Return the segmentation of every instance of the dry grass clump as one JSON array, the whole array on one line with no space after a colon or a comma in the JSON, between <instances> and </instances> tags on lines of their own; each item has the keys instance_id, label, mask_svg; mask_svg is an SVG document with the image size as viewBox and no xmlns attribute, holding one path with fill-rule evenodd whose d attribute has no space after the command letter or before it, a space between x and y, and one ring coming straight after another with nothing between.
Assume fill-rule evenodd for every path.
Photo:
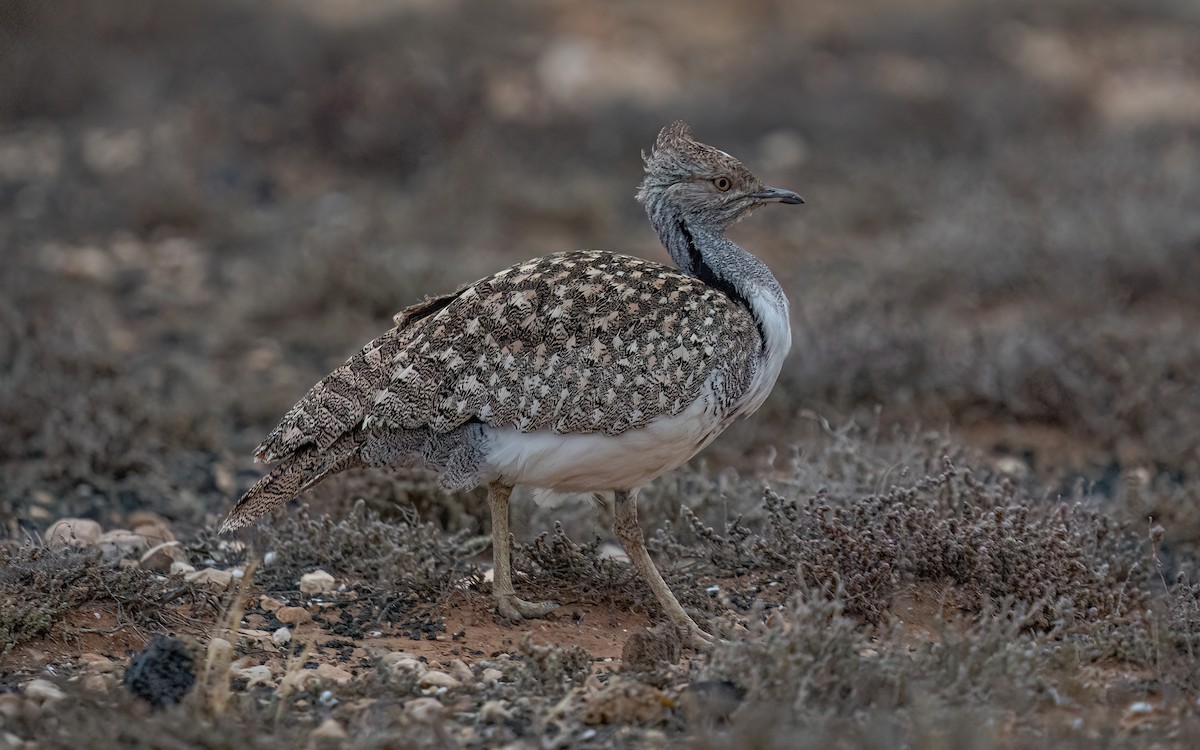
<instances>
[{"instance_id":1,"label":"dry grass clump","mask_svg":"<svg viewBox=\"0 0 1200 750\"><path fill-rule=\"evenodd\" d=\"M851 423L837 430L824 426L814 437L799 443L788 473L779 472L773 489L761 490L761 480L741 479L702 482L695 475L678 480L698 490L678 513L678 523L667 517L650 543L671 568L673 562L688 565L690 576L749 575L740 585L749 592L769 582L782 594L815 588L842 591L846 615L878 623L888 612L894 597L906 586L923 583L955 587L955 606L974 613L1002 600L1028 610L1032 627L1051 628L1063 611L1082 619L1127 619L1144 608L1147 600L1147 548L1138 538L1142 522L1126 528L1107 511L1108 499L1080 492L1068 502L1035 499L1006 476L975 468L981 460L931 433L913 437L894 432L883 437L876 422L863 429ZM652 508L665 500L652 494ZM708 609L699 598L692 605Z\"/></svg>"},{"instance_id":2,"label":"dry grass clump","mask_svg":"<svg viewBox=\"0 0 1200 750\"><path fill-rule=\"evenodd\" d=\"M553 533L542 533L531 543L514 545L513 558L515 569L521 572L526 590L542 592L538 597L556 599L562 603L602 602L625 608L653 602L653 596L648 587L631 565L601 555L601 540L598 536L586 543L575 542L567 536L561 523L556 522Z\"/></svg>"},{"instance_id":3,"label":"dry grass clump","mask_svg":"<svg viewBox=\"0 0 1200 750\"><path fill-rule=\"evenodd\" d=\"M164 598L170 590L166 583L141 570L115 566L105 563L99 551L65 547L51 548L29 545L15 546L0 543L0 656L7 654L13 647L26 640L47 634L64 621L64 617L82 605L99 602L111 603L117 605L123 624L147 624L157 619Z\"/></svg>"},{"instance_id":4,"label":"dry grass clump","mask_svg":"<svg viewBox=\"0 0 1200 750\"><path fill-rule=\"evenodd\" d=\"M704 671L711 678L737 680L748 689L746 702L728 727L700 723L692 727L698 747L745 746L768 748L802 747L886 748L900 746L920 748L1093 747L1099 737L1089 728L1088 707L1103 706L1114 712L1124 711L1130 701L1156 696L1163 683L1154 680L1115 691L1112 685L1088 680L1079 662L1062 654L1061 635L1039 635L1026 627L1037 613L1004 602L965 627L943 621L933 639L906 646L893 628L865 629L845 614L845 599L841 592L801 592L764 622L753 626L751 638L720 647ZM1143 737L1200 738L1200 723L1185 718L1169 731L1153 725L1143 726ZM1073 723L1069 717L1081 714L1085 718ZM1032 716L1051 717L1047 720L1029 721ZM1104 732L1109 741L1119 737Z\"/></svg>"},{"instance_id":5,"label":"dry grass clump","mask_svg":"<svg viewBox=\"0 0 1200 750\"><path fill-rule=\"evenodd\" d=\"M984 690L1012 691L1006 698L1036 699L1037 690L1030 690L1038 653L1034 638L1023 634L1029 612L1009 607L992 613L966 634L947 626L939 640L910 649L880 644L880 631L865 629L845 612L845 594L814 589L797 595L765 622L753 626L750 638L718 648L708 668L712 677L738 682L749 690L750 700L764 700L815 716L833 714L851 716L870 708L891 709L911 703L923 694L944 694L969 705Z\"/></svg>"},{"instance_id":6,"label":"dry grass clump","mask_svg":"<svg viewBox=\"0 0 1200 750\"><path fill-rule=\"evenodd\" d=\"M337 521L328 516L312 517L304 507L275 523L261 525L253 534L254 545L263 552L275 552L273 563L260 568L256 582L270 592L295 592L301 575L320 567L338 578L348 579L355 584L423 599L437 599L456 582L471 576L475 570L457 551L463 539L462 535L448 537L432 523L384 522L377 513L358 502L350 514Z\"/></svg>"},{"instance_id":7,"label":"dry grass clump","mask_svg":"<svg viewBox=\"0 0 1200 750\"><path fill-rule=\"evenodd\" d=\"M77 750L82 746L98 750L170 750L199 747L215 750L288 750L305 747L311 728L307 721L277 721L272 707L261 705L253 699L239 700L233 709L216 716L204 710L199 701L190 699L152 712L138 699L121 689L104 694L82 690L72 684L62 684L67 697L53 707L53 720L18 720L11 728L25 736L36 736L38 747L54 750Z\"/></svg>"},{"instance_id":8,"label":"dry grass clump","mask_svg":"<svg viewBox=\"0 0 1200 750\"><path fill-rule=\"evenodd\" d=\"M453 584L471 576L475 571L457 551L464 539L462 535L448 537L432 523L385 521L363 503L356 503L352 511L340 518L309 515L305 505L274 523L262 523L251 534L252 545L259 553L274 552L275 557L257 573L256 584L269 592L294 593L301 576L319 568L352 585L422 600L438 600Z\"/></svg>"}]
</instances>

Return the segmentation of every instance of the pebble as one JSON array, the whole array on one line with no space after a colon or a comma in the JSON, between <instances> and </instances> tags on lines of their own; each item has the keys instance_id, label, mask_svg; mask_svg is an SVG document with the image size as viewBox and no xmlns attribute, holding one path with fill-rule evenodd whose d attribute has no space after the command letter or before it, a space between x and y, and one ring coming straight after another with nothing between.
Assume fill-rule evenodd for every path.
<instances>
[{"instance_id":1,"label":"pebble","mask_svg":"<svg viewBox=\"0 0 1200 750\"><path fill-rule=\"evenodd\" d=\"M55 522L47 531L45 536L48 546L63 546L67 545L88 546L96 542L101 534L101 527L99 523L90 519L72 518L64 518Z\"/></svg>"},{"instance_id":2,"label":"pebble","mask_svg":"<svg viewBox=\"0 0 1200 750\"><path fill-rule=\"evenodd\" d=\"M187 554L179 541L167 541L149 548L140 558L139 565L142 569L160 572L168 572L174 563L179 562L188 563Z\"/></svg>"},{"instance_id":3,"label":"pebble","mask_svg":"<svg viewBox=\"0 0 1200 750\"><path fill-rule=\"evenodd\" d=\"M282 647L287 645L292 639L292 632L286 627L280 627L272 633L271 638L272 642L277 646Z\"/></svg>"},{"instance_id":4,"label":"pebble","mask_svg":"<svg viewBox=\"0 0 1200 750\"><path fill-rule=\"evenodd\" d=\"M139 558L148 546L146 539L130 530L124 529L114 529L100 535L96 540L96 544L101 550L106 560L113 562L126 558L133 559Z\"/></svg>"},{"instance_id":5,"label":"pebble","mask_svg":"<svg viewBox=\"0 0 1200 750\"><path fill-rule=\"evenodd\" d=\"M404 713L412 719L424 723L431 724L439 720L444 716L445 710L440 701L432 697L419 697L408 701L404 708Z\"/></svg>"},{"instance_id":6,"label":"pebble","mask_svg":"<svg viewBox=\"0 0 1200 750\"><path fill-rule=\"evenodd\" d=\"M450 663L449 672L455 679L464 684L469 684L475 681L475 677L469 666L461 659L455 659Z\"/></svg>"},{"instance_id":7,"label":"pebble","mask_svg":"<svg viewBox=\"0 0 1200 750\"><path fill-rule=\"evenodd\" d=\"M191 583L206 586L213 589L222 590L227 589L231 583L233 578L231 571L224 571L213 568L206 568L201 570L185 574L185 580Z\"/></svg>"},{"instance_id":8,"label":"pebble","mask_svg":"<svg viewBox=\"0 0 1200 750\"><path fill-rule=\"evenodd\" d=\"M310 595L328 593L334 590L335 586L335 580L333 576L324 570L318 570L305 574L300 578L299 585L300 592Z\"/></svg>"},{"instance_id":9,"label":"pebble","mask_svg":"<svg viewBox=\"0 0 1200 750\"><path fill-rule=\"evenodd\" d=\"M289 625L299 625L307 623L312 620L311 614L305 609L301 607L289 606L279 607L275 612L275 616L279 621Z\"/></svg>"},{"instance_id":10,"label":"pebble","mask_svg":"<svg viewBox=\"0 0 1200 750\"><path fill-rule=\"evenodd\" d=\"M27 744L22 740L20 736L10 732L5 731L0 734L0 750L22 750L35 747L32 741Z\"/></svg>"},{"instance_id":11,"label":"pebble","mask_svg":"<svg viewBox=\"0 0 1200 750\"><path fill-rule=\"evenodd\" d=\"M84 652L79 658L80 663L89 671L100 673L105 673L115 671L116 667L112 660L103 655L91 652Z\"/></svg>"},{"instance_id":12,"label":"pebble","mask_svg":"<svg viewBox=\"0 0 1200 750\"><path fill-rule=\"evenodd\" d=\"M346 670L328 663L318 665L315 673L323 680L335 682L339 684L344 684L353 679L353 675Z\"/></svg>"},{"instance_id":13,"label":"pebble","mask_svg":"<svg viewBox=\"0 0 1200 750\"><path fill-rule=\"evenodd\" d=\"M1127 712L1131 714L1144 714L1153 713L1154 707L1151 703L1142 701L1144 702L1136 702L1128 706Z\"/></svg>"},{"instance_id":14,"label":"pebble","mask_svg":"<svg viewBox=\"0 0 1200 750\"><path fill-rule=\"evenodd\" d=\"M274 612L285 606L284 602L269 596L261 596L259 603L261 608L266 611L270 612Z\"/></svg>"},{"instance_id":15,"label":"pebble","mask_svg":"<svg viewBox=\"0 0 1200 750\"><path fill-rule=\"evenodd\" d=\"M241 668L231 668L231 674L235 677L247 680L247 687L252 687L256 685L271 685L273 676L270 667L266 665L257 665Z\"/></svg>"},{"instance_id":16,"label":"pebble","mask_svg":"<svg viewBox=\"0 0 1200 750\"><path fill-rule=\"evenodd\" d=\"M149 546L154 546L166 542L175 541L176 537L163 519L131 522L133 532L143 537Z\"/></svg>"},{"instance_id":17,"label":"pebble","mask_svg":"<svg viewBox=\"0 0 1200 750\"><path fill-rule=\"evenodd\" d=\"M487 700L482 706L480 710L479 716L485 723L494 724L498 724L513 717L511 713L506 706L503 700Z\"/></svg>"},{"instance_id":18,"label":"pebble","mask_svg":"<svg viewBox=\"0 0 1200 750\"><path fill-rule=\"evenodd\" d=\"M348 739L347 733L341 724L336 719L327 718L310 733L310 739L313 746L319 750L327 748L335 748Z\"/></svg>"},{"instance_id":19,"label":"pebble","mask_svg":"<svg viewBox=\"0 0 1200 750\"><path fill-rule=\"evenodd\" d=\"M428 670L421 675L418 683L420 687L425 688L431 687L440 688L453 689L460 686L460 682L449 674L445 672L437 670Z\"/></svg>"},{"instance_id":20,"label":"pebble","mask_svg":"<svg viewBox=\"0 0 1200 750\"><path fill-rule=\"evenodd\" d=\"M65 693L53 683L39 678L30 681L24 688L24 694L29 698L41 704L52 703L67 697Z\"/></svg>"},{"instance_id":21,"label":"pebble","mask_svg":"<svg viewBox=\"0 0 1200 750\"><path fill-rule=\"evenodd\" d=\"M171 564L169 571L170 575L182 575L186 577L186 575L195 572L196 568L188 562L182 562L176 561Z\"/></svg>"},{"instance_id":22,"label":"pebble","mask_svg":"<svg viewBox=\"0 0 1200 750\"><path fill-rule=\"evenodd\" d=\"M398 661L407 660L416 660L413 655L405 651L392 651L386 653L379 657L380 664L385 667L393 667Z\"/></svg>"},{"instance_id":23,"label":"pebble","mask_svg":"<svg viewBox=\"0 0 1200 750\"><path fill-rule=\"evenodd\" d=\"M0 693L0 717L11 720L17 719L23 711L24 700L18 695L14 693Z\"/></svg>"},{"instance_id":24,"label":"pebble","mask_svg":"<svg viewBox=\"0 0 1200 750\"><path fill-rule=\"evenodd\" d=\"M111 684L111 678L99 673L84 674L79 683L85 691L95 694L102 694L107 693Z\"/></svg>"},{"instance_id":25,"label":"pebble","mask_svg":"<svg viewBox=\"0 0 1200 750\"><path fill-rule=\"evenodd\" d=\"M504 678L504 671L494 668L487 668L483 670L481 677L483 681L486 685L494 685Z\"/></svg>"}]
</instances>

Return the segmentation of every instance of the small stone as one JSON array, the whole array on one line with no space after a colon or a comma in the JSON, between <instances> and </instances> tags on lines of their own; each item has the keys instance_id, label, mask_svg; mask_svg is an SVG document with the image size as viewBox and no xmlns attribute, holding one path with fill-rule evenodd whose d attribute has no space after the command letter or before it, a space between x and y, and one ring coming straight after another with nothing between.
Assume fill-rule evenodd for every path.
<instances>
[{"instance_id":1,"label":"small stone","mask_svg":"<svg viewBox=\"0 0 1200 750\"><path fill-rule=\"evenodd\" d=\"M407 660L416 661L415 657L411 654L405 651L393 651L384 654L379 658L380 664L385 667L393 667L398 661Z\"/></svg>"},{"instance_id":2,"label":"small stone","mask_svg":"<svg viewBox=\"0 0 1200 750\"><path fill-rule=\"evenodd\" d=\"M21 737L11 732L3 731L0 735L0 750L24 750L36 747L32 740L27 743L23 741Z\"/></svg>"},{"instance_id":3,"label":"small stone","mask_svg":"<svg viewBox=\"0 0 1200 750\"><path fill-rule=\"evenodd\" d=\"M232 572L219 570L212 568L206 568L201 570L185 574L185 580L191 583L204 586L217 590L224 590L229 587L233 579Z\"/></svg>"},{"instance_id":4,"label":"small stone","mask_svg":"<svg viewBox=\"0 0 1200 750\"><path fill-rule=\"evenodd\" d=\"M623 548L610 542L602 543L597 551L597 556L603 559L609 559L620 562L627 563L631 562L628 555Z\"/></svg>"},{"instance_id":5,"label":"small stone","mask_svg":"<svg viewBox=\"0 0 1200 750\"><path fill-rule=\"evenodd\" d=\"M269 612L275 612L285 605L284 603L270 596L261 596L259 604L262 609Z\"/></svg>"},{"instance_id":6,"label":"small stone","mask_svg":"<svg viewBox=\"0 0 1200 750\"><path fill-rule=\"evenodd\" d=\"M61 700L66 697L65 693L53 683L39 678L30 681L24 688L24 692L25 696L43 705Z\"/></svg>"},{"instance_id":7,"label":"small stone","mask_svg":"<svg viewBox=\"0 0 1200 750\"><path fill-rule=\"evenodd\" d=\"M494 668L486 668L482 671L481 678L486 685L494 685L504 678L504 671Z\"/></svg>"},{"instance_id":8,"label":"small stone","mask_svg":"<svg viewBox=\"0 0 1200 750\"><path fill-rule=\"evenodd\" d=\"M99 673L106 673L114 671L116 667L112 660L103 655L91 652L85 652L79 656L80 663L89 671Z\"/></svg>"},{"instance_id":9,"label":"small stone","mask_svg":"<svg viewBox=\"0 0 1200 750\"><path fill-rule=\"evenodd\" d=\"M101 534L101 527L99 523L90 519L72 518L65 518L57 521L47 530L45 537L49 546L62 546L66 545L87 546L95 543Z\"/></svg>"},{"instance_id":10,"label":"small stone","mask_svg":"<svg viewBox=\"0 0 1200 750\"><path fill-rule=\"evenodd\" d=\"M96 539L96 544L101 550L106 560L113 562L124 559L138 559L148 547L146 539L130 530L122 529L115 529L102 534Z\"/></svg>"},{"instance_id":11,"label":"small stone","mask_svg":"<svg viewBox=\"0 0 1200 750\"><path fill-rule=\"evenodd\" d=\"M334 590L335 586L335 580L332 575L322 570L317 570L310 573L304 574L300 579L299 584L299 588L302 593L310 595L328 593Z\"/></svg>"},{"instance_id":12,"label":"small stone","mask_svg":"<svg viewBox=\"0 0 1200 750\"><path fill-rule=\"evenodd\" d=\"M320 686L321 681L315 669L301 669L285 673L276 690L277 695L288 695L295 691L308 691Z\"/></svg>"},{"instance_id":13,"label":"small stone","mask_svg":"<svg viewBox=\"0 0 1200 750\"><path fill-rule=\"evenodd\" d=\"M230 672L233 676L247 681L247 687L252 687L256 685L271 685L273 676L270 667L266 665L256 665L240 668L231 668Z\"/></svg>"},{"instance_id":14,"label":"small stone","mask_svg":"<svg viewBox=\"0 0 1200 750\"><path fill-rule=\"evenodd\" d=\"M402 658L392 661L389 666L394 673L399 674L412 673L421 674L426 670L426 666L418 660L411 658Z\"/></svg>"},{"instance_id":15,"label":"small stone","mask_svg":"<svg viewBox=\"0 0 1200 750\"><path fill-rule=\"evenodd\" d=\"M175 535L165 521L159 518L152 520L131 522L134 534L138 534L144 538L149 546L161 545L165 541L175 541Z\"/></svg>"},{"instance_id":16,"label":"small stone","mask_svg":"<svg viewBox=\"0 0 1200 750\"><path fill-rule=\"evenodd\" d=\"M1146 714L1154 712L1154 705L1148 702L1142 701L1130 704L1127 708L1127 712L1131 714Z\"/></svg>"},{"instance_id":17,"label":"small stone","mask_svg":"<svg viewBox=\"0 0 1200 750\"><path fill-rule=\"evenodd\" d=\"M349 738L347 733L340 723L332 718L327 718L309 735L313 747L317 750L323 750L338 747Z\"/></svg>"},{"instance_id":18,"label":"small stone","mask_svg":"<svg viewBox=\"0 0 1200 750\"><path fill-rule=\"evenodd\" d=\"M289 606L284 606L276 610L275 615L278 620L288 625L299 625L307 623L312 620L311 614L305 609L301 607Z\"/></svg>"},{"instance_id":19,"label":"small stone","mask_svg":"<svg viewBox=\"0 0 1200 750\"><path fill-rule=\"evenodd\" d=\"M428 670L421 675L418 683L420 687L425 688L431 687L440 688L453 689L460 686L460 682L450 675L445 672L437 670Z\"/></svg>"},{"instance_id":20,"label":"small stone","mask_svg":"<svg viewBox=\"0 0 1200 750\"><path fill-rule=\"evenodd\" d=\"M81 687L86 691L95 694L103 694L108 692L111 682L111 678L103 674L95 673L89 673L82 676L80 683Z\"/></svg>"},{"instance_id":21,"label":"small stone","mask_svg":"<svg viewBox=\"0 0 1200 750\"><path fill-rule=\"evenodd\" d=\"M404 708L404 713L412 719L423 723L432 724L441 720L445 713L443 705L434 697L419 697L408 701Z\"/></svg>"},{"instance_id":22,"label":"small stone","mask_svg":"<svg viewBox=\"0 0 1200 750\"><path fill-rule=\"evenodd\" d=\"M353 679L353 675L346 670L331 664L325 663L319 665L316 670L317 675L323 680L330 681L340 684L344 684Z\"/></svg>"},{"instance_id":23,"label":"small stone","mask_svg":"<svg viewBox=\"0 0 1200 750\"><path fill-rule=\"evenodd\" d=\"M506 706L504 701L498 700L488 700L481 707L479 716L485 723L494 724L499 724L506 720L511 719L512 715Z\"/></svg>"},{"instance_id":24,"label":"small stone","mask_svg":"<svg viewBox=\"0 0 1200 750\"><path fill-rule=\"evenodd\" d=\"M195 572L196 568L188 562L183 562L177 561L172 563L169 569L170 575L182 575L186 577L189 574Z\"/></svg>"},{"instance_id":25,"label":"small stone","mask_svg":"<svg viewBox=\"0 0 1200 750\"><path fill-rule=\"evenodd\" d=\"M169 572L173 563L178 562L188 563L187 554L179 541L166 541L150 548L140 558L139 565L142 569L160 572Z\"/></svg>"},{"instance_id":26,"label":"small stone","mask_svg":"<svg viewBox=\"0 0 1200 750\"><path fill-rule=\"evenodd\" d=\"M279 628L272 633L271 639L274 644L279 647L285 647L292 639L292 633L286 626Z\"/></svg>"},{"instance_id":27,"label":"small stone","mask_svg":"<svg viewBox=\"0 0 1200 750\"><path fill-rule=\"evenodd\" d=\"M0 717L9 720L15 720L22 714L25 702L22 697L14 693L0 693Z\"/></svg>"},{"instance_id":28,"label":"small stone","mask_svg":"<svg viewBox=\"0 0 1200 750\"><path fill-rule=\"evenodd\" d=\"M462 659L455 659L450 663L449 674L462 684L469 684L475 681L475 677L469 666Z\"/></svg>"}]
</instances>

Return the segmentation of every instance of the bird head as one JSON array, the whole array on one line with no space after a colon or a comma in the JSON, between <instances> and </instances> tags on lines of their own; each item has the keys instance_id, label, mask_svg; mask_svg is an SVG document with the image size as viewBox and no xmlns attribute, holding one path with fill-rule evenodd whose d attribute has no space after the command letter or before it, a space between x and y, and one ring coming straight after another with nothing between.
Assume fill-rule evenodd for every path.
<instances>
[{"instance_id":1,"label":"bird head","mask_svg":"<svg viewBox=\"0 0 1200 750\"><path fill-rule=\"evenodd\" d=\"M650 155L643 153L645 176L635 197L652 213L659 207L670 207L681 217L705 226L722 229L746 217L755 209L768 203L802 204L805 200L793 191L767 186L738 160L723 151L696 141L685 123L677 121L661 129Z\"/></svg>"}]
</instances>

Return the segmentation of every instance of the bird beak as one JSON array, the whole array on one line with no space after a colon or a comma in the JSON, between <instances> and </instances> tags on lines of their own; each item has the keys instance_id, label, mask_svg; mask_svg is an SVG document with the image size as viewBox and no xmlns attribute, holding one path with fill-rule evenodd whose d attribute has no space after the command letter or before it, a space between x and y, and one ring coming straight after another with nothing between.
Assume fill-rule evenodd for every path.
<instances>
[{"instance_id":1,"label":"bird beak","mask_svg":"<svg viewBox=\"0 0 1200 750\"><path fill-rule=\"evenodd\" d=\"M804 199L798 194L792 191L784 189L772 187L764 187L762 190L749 196L761 202L776 202L786 204L801 204L805 203Z\"/></svg>"}]
</instances>

